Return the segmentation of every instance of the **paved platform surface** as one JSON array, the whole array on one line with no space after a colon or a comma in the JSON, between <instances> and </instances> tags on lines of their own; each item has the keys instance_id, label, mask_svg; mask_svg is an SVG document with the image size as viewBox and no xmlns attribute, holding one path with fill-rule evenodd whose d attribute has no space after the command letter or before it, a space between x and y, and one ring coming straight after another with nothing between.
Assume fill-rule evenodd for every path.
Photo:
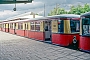
<instances>
[{"instance_id":1,"label":"paved platform surface","mask_svg":"<svg viewBox=\"0 0 90 60\"><path fill-rule=\"evenodd\" d=\"M0 32L0 60L90 60L90 54L74 50L73 50L66 48L62 47L49 44L37 41L22 37L18 36L3 32Z\"/></svg>"}]
</instances>

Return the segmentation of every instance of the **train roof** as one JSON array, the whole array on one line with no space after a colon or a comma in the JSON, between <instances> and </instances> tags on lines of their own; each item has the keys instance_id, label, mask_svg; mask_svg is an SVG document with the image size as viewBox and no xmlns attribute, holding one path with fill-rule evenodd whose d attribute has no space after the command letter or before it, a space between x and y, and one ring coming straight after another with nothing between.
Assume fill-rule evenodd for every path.
<instances>
[{"instance_id":1,"label":"train roof","mask_svg":"<svg viewBox=\"0 0 90 60\"><path fill-rule=\"evenodd\" d=\"M57 15L51 16L47 16L47 18L80 18L80 15L70 14L60 14L62 15Z\"/></svg>"},{"instance_id":2,"label":"train roof","mask_svg":"<svg viewBox=\"0 0 90 60\"><path fill-rule=\"evenodd\" d=\"M90 12L88 12L83 14L82 13L81 17L90 17Z\"/></svg>"},{"instance_id":3,"label":"train roof","mask_svg":"<svg viewBox=\"0 0 90 60\"><path fill-rule=\"evenodd\" d=\"M11 23L16 22L20 22L33 21L41 21L46 20L50 20L50 18L56 18L54 19L59 18L80 18L80 15L70 14L60 14L62 15L57 15L44 17L33 18L22 20L17 20L13 21L3 22L4 23Z\"/></svg>"},{"instance_id":4,"label":"train roof","mask_svg":"<svg viewBox=\"0 0 90 60\"><path fill-rule=\"evenodd\" d=\"M48 18L44 17L40 17L42 18L34 18L22 20L17 20L13 21L3 22L4 23L10 23L17 22L21 22L32 21L37 21L41 20L39 21L48 20Z\"/></svg>"}]
</instances>

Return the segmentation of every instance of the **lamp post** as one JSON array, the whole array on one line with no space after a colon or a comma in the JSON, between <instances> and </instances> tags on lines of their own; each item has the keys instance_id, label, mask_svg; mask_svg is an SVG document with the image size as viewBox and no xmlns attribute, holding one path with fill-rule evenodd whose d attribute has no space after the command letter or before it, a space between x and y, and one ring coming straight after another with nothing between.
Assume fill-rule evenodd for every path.
<instances>
[{"instance_id":1,"label":"lamp post","mask_svg":"<svg viewBox=\"0 0 90 60\"><path fill-rule=\"evenodd\" d=\"M16 11L16 0L14 0L15 2L15 8L12 9L15 11Z\"/></svg>"},{"instance_id":2,"label":"lamp post","mask_svg":"<svg viewBox=\"0 0 90 60\"><path fill-rule=\"evenodd\" d=\"M45 16L45 3L44 5L44 18Z\"/></svg>"}]
</instances>

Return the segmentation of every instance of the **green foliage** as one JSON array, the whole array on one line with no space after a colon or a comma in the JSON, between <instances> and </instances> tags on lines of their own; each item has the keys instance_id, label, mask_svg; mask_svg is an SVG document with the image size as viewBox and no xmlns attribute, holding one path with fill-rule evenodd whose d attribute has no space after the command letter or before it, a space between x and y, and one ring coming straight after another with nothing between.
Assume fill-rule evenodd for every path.
<instances>
[{"instance_id":1,"label":"green foliage","mask_svg":"<svg viewBox=\"0 0 90 60\"><path fill-rule=\"evenodd\" d=\"M79 5L75 7L73 6L71 6L71 8L69 12L70 13L74 14L78 14L79 15L83 13L88 12L90 11L90 6L87 4L86 4L83 6Z\"/></svg>"},{"instance_id":2,"label":"green foliage","mask_svg":"<svg viewBox=\"0 0 90 60\"><path fill-rule=\"evenodd\" d=\"M65 9L59 7L57 8L53 8L55 9L51 10L49 14L48 13L49 16L54 15L64 14L68 13L65 11Z\"/></svg>"},{"instance_id":3,"label":"green foliage","mask_svg":"<svg viewBox=\"0 0 90 60\"><path fill-rule=\"evenodd\" d=\"M84 6L79 5L75 6L71 6L70 9L70 11L68 13L65 9L58 7L59 8L55 8L49 12L51 13L48 14L49 16L53 15L66 14L76 14L81 15L82 13L89 12L90 10L90 5L88 4L84 4Z\"/></svg>"}]
</instances>

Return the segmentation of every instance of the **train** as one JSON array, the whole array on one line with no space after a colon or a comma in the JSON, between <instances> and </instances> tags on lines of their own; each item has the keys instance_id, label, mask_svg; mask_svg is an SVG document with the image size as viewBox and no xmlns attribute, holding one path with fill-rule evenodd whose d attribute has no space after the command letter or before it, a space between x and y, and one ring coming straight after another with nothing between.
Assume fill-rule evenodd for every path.
<instances>
[{"instance_id":1,"label":"train","mask_svg":"<svg viewBox=\"0 0 90 60\"><path fill-rule=\"evenodd\" d=\"M81 15L80 26L80 43L78 44L80 44L79 48L81 48L79 49L86 52L90 52L90 12L86 12L88 13L85 13Z\"/></svg>"},{"instance_id":2,"label":"train","mask_svg":"<svg viewBox=\"0 0 90 60\"><path fill-rule=\"evenodd\" d=\"M90 38L90 34L89 37L84 36L86 37L81 36L84 35L80 32L82 32L82 16L83 16L85 15L79 16L81 15L69 14L60 14L62 15L47 16L46 17L34 18L22 20L16 20L8 21L10 20L0 22L0 30L6 32L17 35L32 39L39 41L50 43L56 45L58 45L66 47L74 47L74 48L86 51L89 51L90 53L90 44L89 46L90 40L89 42ZM86 46L85 45L89 47L85 48L84 47ZM83 43L86 41L87 43ZM88 45L86 44L88 43Z\"/></svg>"}]
</instances>

